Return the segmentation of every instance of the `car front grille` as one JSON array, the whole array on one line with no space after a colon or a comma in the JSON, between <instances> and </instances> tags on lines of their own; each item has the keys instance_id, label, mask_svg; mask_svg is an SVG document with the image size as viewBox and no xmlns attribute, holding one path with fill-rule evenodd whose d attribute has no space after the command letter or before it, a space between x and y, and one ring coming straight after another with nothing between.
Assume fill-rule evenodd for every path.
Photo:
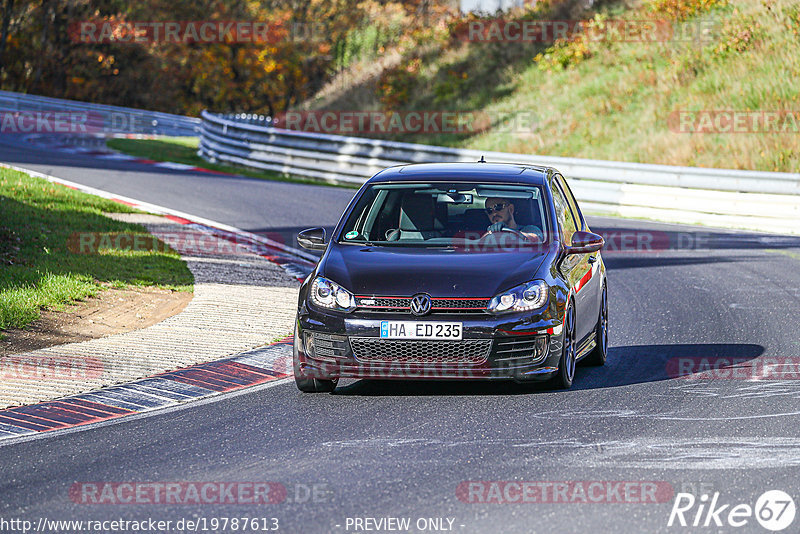
<instances>
[{"instance_id":1,"label":"car front grille","mask_svg":"<svg viewBox=\"0 0 800 534\"><path fill-rule=\"evenodd\" d=\"M487 361L492 345L491 339L452 341L424 341L392 340L376 338L367 338L351 337L350 342L355 358L362 362L439 364L457 364L478 365Z\"/></svg>"},{"instance_id":2,"label":"car front grille","mask_svg":"<svg viewBox=\"0 0 800 534\"><path fill-rule=\"evenodd\" d=\"M547 341L547 336L539 335L534 335L530 336L519 336L504 338L500 338L496 340L494 351L495 361L511 363L536 363L541 360L546 356Z\"/></svg>"},{"instance_id":3,"label":"car front grille","mask_svg":"<svg viewBox=\"0 0 800 534\"><path fill-rule=\"evenodd\" d=\"M411 298L387 297L383 298L379 297L356 297L356 306L360 309L379 312L383 311L390 312L410 312L410 308Z\"/></svg>"},{"instance_id":4,"label":"car front grille","mask_svg":"<svg viewBox=\"0 0 800 534\"><path fill-rule=\"evenodd\" d=\"M432 310L461 310L459 311L470 310L483 311L488 305L490 299L434 299L432 301Z\"/></svg>"},{"instance_id":5,"label":"car front grille","mask_svg":"<svg viewBox=\"0 0 800 534\"><path fill-rule=\"evenodd\" d=\"M450 314L475 313L483 313L491 300L487 298L431 298L431 313L446 313ZM356 300L356 305L361 311L378 312L410 313L411 297L380 297L358 296Z\"/></svg>"}]
</instances>

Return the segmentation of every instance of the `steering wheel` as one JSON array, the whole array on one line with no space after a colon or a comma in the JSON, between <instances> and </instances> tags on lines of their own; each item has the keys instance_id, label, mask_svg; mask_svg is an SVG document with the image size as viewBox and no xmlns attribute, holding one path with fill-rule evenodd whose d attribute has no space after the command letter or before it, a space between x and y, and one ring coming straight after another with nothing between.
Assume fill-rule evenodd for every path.
<instances>
[{"instance_id":1,"label":"steering wheel","mask_svg":"<svg viewBox=\"0 0 800 534\"><path fill-rule=\"evenodd\" d=\"M506 226L499 231L505 231L509 232L526 241L534 243L534 241L524 234L518 230ZM489 236L493 235L494 232L487 231L481 238L481 241Z\"/></svg>"}]
</instances>

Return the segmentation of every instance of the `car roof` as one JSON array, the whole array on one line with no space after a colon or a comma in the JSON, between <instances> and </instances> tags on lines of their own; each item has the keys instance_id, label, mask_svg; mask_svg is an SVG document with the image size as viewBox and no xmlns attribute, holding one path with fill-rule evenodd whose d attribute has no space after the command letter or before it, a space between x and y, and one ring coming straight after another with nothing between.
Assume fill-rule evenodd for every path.
<instances>
[{"instance_id":1,"label":"car roof","mask_svg":"<svg viewBox=\"0 0 800 534\"><path fill-rule=\"evenodd\" d=\"M469 181L478 180L483 182L516 183L535 185L544 185L545 178L549 173L558 172L548 167L509 163L496 163L454 162L452 163L430 163L401 165L387 168L381 171L369 180L369 183L406 181L411 182L424 181L428 182L465 180Z\"/></svg>"}]
</instances>

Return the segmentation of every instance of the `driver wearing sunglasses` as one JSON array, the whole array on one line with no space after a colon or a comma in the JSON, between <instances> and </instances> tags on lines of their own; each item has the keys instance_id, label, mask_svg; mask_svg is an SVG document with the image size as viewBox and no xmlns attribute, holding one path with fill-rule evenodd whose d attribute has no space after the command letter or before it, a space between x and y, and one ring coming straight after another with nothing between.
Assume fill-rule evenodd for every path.
<instances>
[{"instance_id":1,"label":"driver wearing sunglasses","mask_svg":"<svg viewBox=\"0 0 800 534\"><path fill-rule=\"evenodd\" d=\"M487 227L487 233L499 232L506 228L521 233L526 237L535 242L542 240L540 229L533 225L529 225L520 227L515 220L514 215L515 206L509 199L503 198L487 198L485 202L485 210L489 219L491 224Z\"/></svg>"}]
</instances>

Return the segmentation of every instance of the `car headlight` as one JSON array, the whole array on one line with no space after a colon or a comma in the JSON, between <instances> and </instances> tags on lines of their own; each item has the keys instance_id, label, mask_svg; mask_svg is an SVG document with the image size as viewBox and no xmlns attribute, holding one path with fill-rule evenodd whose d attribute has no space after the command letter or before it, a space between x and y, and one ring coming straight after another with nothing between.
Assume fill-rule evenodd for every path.
<instances>
[{"instance_id":1,"label":"car headlight","mask_svg":"<svg viewBox=\"0 0 800 534\"><path fill-rule=\"evenodd\" d=\"M352 311L355 307L355 300L353 294L334 282L318 275L313 282L310 291L310 299L312 303L320 307L342 311Z\"/></svg>"},{"instance_id":2,"label":"car headlight","mask_svg":"<svg viewBox=\"0 0 800 534\"><path fill-rule=\"evenodd\" d=\"M539 280L535 280L515 287L507 291L492 298L487 308L490 313L501 313L525 311L537 309L542 307L546 304L548 299L549 287L546 282Z\"/></svg>"}]
</instances>

